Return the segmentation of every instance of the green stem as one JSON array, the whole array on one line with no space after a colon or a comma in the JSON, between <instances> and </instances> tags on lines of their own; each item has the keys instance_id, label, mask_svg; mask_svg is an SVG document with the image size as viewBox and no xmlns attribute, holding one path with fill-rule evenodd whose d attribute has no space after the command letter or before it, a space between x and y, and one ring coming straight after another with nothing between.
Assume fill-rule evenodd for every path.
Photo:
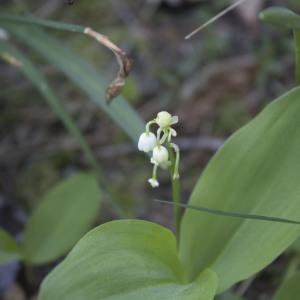
<instances>
[{"instance_id":1,"label":"green stem","mask_svg":"<svg viewBox=\"0 0 300 300\"><path fill-rule=\"evenodd\" d=\"M150 132L150 129L151 125L155 124L155 121L153 120L151 121L150 121L146 124L145 128L146 132Z\"/></svg>"},{"instance_id":2,"label":"green stem","mask_svg":"<svg viewBox=\"0 0 300 300\"><path fill-rule=\"evenodd\" d=\"M179 178L175 179L174 180L172 175L172 192L173 200L175 204L180 204L181 200L180 191L180 183ZM175 205L174 208L175 221L176 233L177 240L179 239L180 229L181 213L181 209L179 205Z\"/></svg>"},{"instance_id":3,"label":"green stem","mask_svg":"<svg viewBox=\"0 0 300 300\"><path fill-rule=\"evenodd\" d=\"M297 85L300 85L300 30L296 30L295 28L294 33L295 48L296 54L296 79Z\"/></svg>"},{"instance_id":4,"label":"green stem","mask_svg":"<svg viewBox=\"0 0 300 300\"><path fill-rule=\"evenodd\" d=\"M171 166L170 170L172 183L172 198L175 205L173 205L174 209L175 226L176 232L176 236L178 242L179 240L180 231L181 213L181 206L180 208L181 200L181 194L180 181L179 177L175 178L173 175L176 162L176 159L171 146L168 142L167 147L169 151L171 163L172 163Z\"/></svg>"}]
</instances>

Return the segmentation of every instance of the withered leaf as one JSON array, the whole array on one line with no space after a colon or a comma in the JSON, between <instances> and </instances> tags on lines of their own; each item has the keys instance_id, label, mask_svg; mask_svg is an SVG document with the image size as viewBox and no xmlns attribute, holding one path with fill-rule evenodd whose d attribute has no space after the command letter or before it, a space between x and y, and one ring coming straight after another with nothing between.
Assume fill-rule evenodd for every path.
<instances>
[{"instance_id":1,"label":"withered leaf","mask_svg":"<svg viewBox=\"0 0 300 300\"><path fill-rule=\"evenodd\" d=\"M133 60L129 58L125 52L113 43L105 36L97 32L90 28L86 28L84 31L85 34L90 36L112 51L115 55L117 59L119 66L119 70L116 77L110 84L106 90L106 94L105 95L108 103L111 103L112 100L119 95L132 68Z\"/></svg>"}]
</instances>

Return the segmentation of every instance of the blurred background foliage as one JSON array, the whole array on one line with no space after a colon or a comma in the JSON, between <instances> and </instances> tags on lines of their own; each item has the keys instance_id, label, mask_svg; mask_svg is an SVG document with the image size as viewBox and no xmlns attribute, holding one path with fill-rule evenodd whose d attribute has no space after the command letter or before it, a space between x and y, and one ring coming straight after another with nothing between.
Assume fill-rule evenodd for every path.
<instances>
[{"instance_id":1,"label":"blurred background foliage","mask_svg":"<svg viewBox=\"0 0 300 300\"><path fill-rule=\"evenodd\" d=\"M229 135L252 118L270 101L294 86L294 64L293 43L291 33L259 22L258 15L260 10L271 5L284 5L295 11L300 12L299 0L250 0L189 40L183 40L186 34L230 4L230 0L103 0L75 1L72 6L61 0L0 0L0 11L18 14L32 14L39 17L88 26L106 35L134 58L134 67L122 94L138 111L145 120L152 119L159 110L167 110L179 116L180 122L177 127L179 135L178 142L182 150L181 174L183 199L187 199L196 180L212 155ZM79 146L66 130L59 119L36 90L17 69L0 60L0 226L19 237L30 212L44 193L63 178L79 170L89 169L88 165ZM95 154L128 217L137 217L151 220L172 227L172 208L153 203L153 197L170 198L169 182L167 174L161 177L162 188L158 191L151 190L146 183L151 170L144 157L136 152L136 147L86 95L53 66L48 64L33 52L16 41L15 45L34 60L39 69L47 78L68 111L75 119ZM52 30L48 32L70 47L95 66L108 81L115 76L117 65L111 53L96 43L79 34ZM248 299L267 300L278 282L278 277L286 263L286 256L268 268L253 281L247 283L253 287L248 290L246 284L239 287ZM9 278L3 277L3 273L24 278L22 271L10 273L0 269L0 291L6 298L11 289L7 289ZM28 294L33 294L49 267L36 270L33 284L26 285ZM105 202L97 224L113 219L117 216ZM23 288L14 283L13 288L24 294Z\"/></svg>"}]
</instances>

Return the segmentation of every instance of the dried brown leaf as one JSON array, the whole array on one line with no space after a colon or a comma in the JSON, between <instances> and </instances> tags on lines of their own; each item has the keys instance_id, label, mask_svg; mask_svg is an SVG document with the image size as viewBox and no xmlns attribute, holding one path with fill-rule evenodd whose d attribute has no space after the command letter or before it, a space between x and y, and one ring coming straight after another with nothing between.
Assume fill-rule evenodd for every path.
<instances>
[{"instance_id":1,"label":"dried brown leaf","mask_svg":"<svg viewBox=\"0 0 300 300\"><path fill-rule=\"evenodd\" d=\"M125 52L113 43L105 36L97 32L90 28L86 28L84 31L85 34L90 36L95 39L114 53L117 59L119 66L119 70L115 79L111 82L106 91L106 98L109 104L116 97L119 95L132 68L133 60L129 58Z\"/></svg>"}]
</instances>

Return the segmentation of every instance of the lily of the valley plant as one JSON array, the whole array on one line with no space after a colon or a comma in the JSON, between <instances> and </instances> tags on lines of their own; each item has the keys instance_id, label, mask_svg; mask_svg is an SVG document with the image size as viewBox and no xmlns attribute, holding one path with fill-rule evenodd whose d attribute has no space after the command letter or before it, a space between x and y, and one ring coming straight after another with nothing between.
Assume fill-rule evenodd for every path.
<instances>
[{"instance_id":1,"label":"lily of the valley plant","mask_svg":"<svg viewBox=\"0 0 300 300\"><path fill-rule=\"evenodd\" d=\"M230 137L208 164L194 187L188 202L189 207L203 207L212 210L252 216L252 219L213 216L187 208L182 215L175 209L176 234L162 226L145 220L125 219L105 223L93 229L78 242L67 256L44 280L39 295L39 300L152 300L156 299L171 300L213 300L239 282L254 276L274 260L299 238L299 225L270 222L253 220L253 216L266 216L296 220L300 220L300 187L299 183L300 163L300 87L298 86L273 101L254 119ZM2 238L5 242L2 248L6 261L24 257L27 265L44 262L57 257L66 251L91 223L98 206L98 190L95 181L86 176L80 176L52 193L56 201L46 201L32 217L24 241L25 246L21 247L6 234L2 232ZM9 18L0 14L0 26L63 70L81 87L88 81L86 92L97 102L102 90L98 83L97 72L91 72L92 67L80 61L79 57L45 34L26 24L19 26L20 18ZM149 181L152 187L158 187L157 168L170 169L172 177L172 199L175 204L180 204L179 171L179 147L171 141L177 135L173 127L179 119L164 110L157 117L146 124L145 131L139 138L138 149L152 155L150 161L153 165L153 174ZM144 126L136 112L120 99L108 109L105 102L101 102L101 107L136 141ZM278 8L269 12L264 16L274 23L293 30L295 34L298 84L300 82L300 16ZM287 279L274 300L297 300L300 293L298 272L290 283ZM24 61L22 70L31 65L2 39L0 47ZM66 210L70 214L60 217L57 207L66 199L71 208ZM77 197L68 197L70 188ZM82 32L82 27L71 28ZM25 74L32 75L32 68ZM289 291L296 291L293 296Z\"/></svg>"},{"instance_id":2,"label":"lily of the valley plant","mask_svg":"<svg viewBox=\"0 0 300 300\"><path fill-rule=\"evenodd\" d=\"M153 169L152 176L148 181L153 188L159 187L159 183L157 179L157 171L158 167L165 169L171 166L170 156L169 151L174 151L176 156L173 174L173 179L179 179L179 163L180 155L179 148L176 144L171 142L173 137L177 136L177 132L171 127L178 122L178 116L172 116L169 112L163 111L158 113L156 118L152 120L147 123L145 128L145 132L141 134L138 143L138 148L139 150L147 153L152 151L152 155L150 161L153 165ZM149 127L153 126L153 125L157 127L156 134L152 133Z\"/></svg>"}]
</instances>

